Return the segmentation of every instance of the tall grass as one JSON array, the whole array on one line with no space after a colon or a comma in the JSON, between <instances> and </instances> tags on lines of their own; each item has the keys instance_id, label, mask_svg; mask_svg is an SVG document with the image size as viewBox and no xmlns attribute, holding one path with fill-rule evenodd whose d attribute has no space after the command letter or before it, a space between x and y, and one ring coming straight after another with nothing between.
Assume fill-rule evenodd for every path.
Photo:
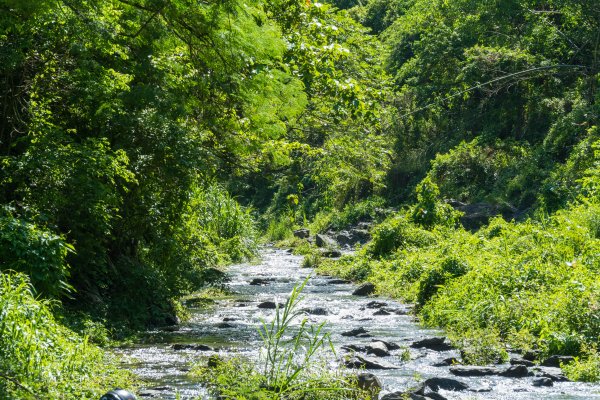
<instances>
[{"instance_id":1,"label":"tall grass","mask_svg":"<svg viewBox=\"0 0 600 400\"><path fill-rule=\"evenodd\" d=\"M94 345L56 322L50 310L51 303L33 298L31 285L25 275L0 273L0 398L17 400L22 399L85 399L98 398L107 390L118 386L126 387L131 385L130 375L118 369L115 361Z\"/></svg>"}]
</instances>

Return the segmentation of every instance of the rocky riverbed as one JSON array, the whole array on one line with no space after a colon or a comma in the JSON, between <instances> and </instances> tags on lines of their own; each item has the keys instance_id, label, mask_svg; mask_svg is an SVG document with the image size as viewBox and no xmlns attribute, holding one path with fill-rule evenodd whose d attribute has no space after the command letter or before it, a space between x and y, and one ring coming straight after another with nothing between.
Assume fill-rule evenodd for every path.
<instances>
[{"instance_id":1,"label":"rocky riverbed","mask_svg":"<svg viewBox=\"0 0 600 400\"><path fill-rule=\"evenodd\" d=\"M178 392L181 399L210 399L205 390L188 376L191 362L200 362L215 354L226 355L239 354L255 360L262 342L257 330L262 321L273 318L275 303L283 303L294 285L312 275L304 291L302 307L311 321L317 323L325 321L338 355L343 355L348 367L365 368L364 379L380 382L383 389L379 398L387 400L402 399L401 393L409 393L412 399L600 399L600 385L567 382L558 367L538 366L515 354L509 364L484 367L461 366L460 353L452 348L441 332L420 328L411 313L411 306L387 299L355 294L357 287L345 281L328 277L314 276L312 270L300 267L302 258L283 250L264 249L261 263L236 265L228 268L229 280L227 285L233 295L208 307L190 308L192 319L176 329L148 332L138 344L120 350L127 366L147 381L148 385L139 391L138 398L174 399Z\"/></svg>"}]
</instances>

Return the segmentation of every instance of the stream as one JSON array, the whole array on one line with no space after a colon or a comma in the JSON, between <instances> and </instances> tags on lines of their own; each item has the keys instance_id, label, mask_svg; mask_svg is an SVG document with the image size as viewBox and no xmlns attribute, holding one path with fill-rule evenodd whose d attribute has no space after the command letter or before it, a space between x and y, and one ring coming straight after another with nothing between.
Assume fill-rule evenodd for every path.
<instances>
[{"instance_id":1,"label":"stream","mask_svg":"<svg viewBox=\"0 0 600 400\"><path fill-rule=\"evenodd\" d=\"M117 350L123 357L125 366L145 380L148 386L138 390L138 398L175 399L177 392L180 399L210 399L206 391L188 376L191 362L202 360L213 354L227 355L238 354L255 360L262 342L257 330L262 321L270 321L275 313L273 309L261 309L256 306L265 300L283 303L295 284L301 283L307 276L312 275L303 292L302 308L307 310L309 320L317 324L325 320L338 354L347 354L342 346L364 346L376 339L398 344L400 348L392 351L385 357L367 356L374 361L393 364L398 369L380 370L368 370L379 378L383 387L380 398L387 393L406 390L431 377L451 378L469 385L469 390L458 392L439 390L440 394L449 399L600 399L600 385L569 382L553 382L553 386L534 387L536 377L510 378L499 376L464 377L452 375L446 360L452 357L460 358L458 351L451 349L442 351L410 347L418 340L443 336L443 332L421 328L410 313L410 306L383 298L353 296L354 285L327 277L316 276L311 269L301 268L302 256L293 255L285 250L264 249L260 263L239 264L228 268L229 280L227 286L233 295L207 308L190 308L191 320L171 331L151 331L143 335L138 344ZM539 375L555 376L561 372L558 368L544 367L529 367ZM357 328L364 328L369 332L361 337L347 337L340 334ZM265 285L249 285L256 277L265 280ZM409 349L411 361L402 361L401 355ZM213 350L201 351L193 346L207 345ZM511 367L508 363L498 369Z\"/></svg>"}]
</instances>

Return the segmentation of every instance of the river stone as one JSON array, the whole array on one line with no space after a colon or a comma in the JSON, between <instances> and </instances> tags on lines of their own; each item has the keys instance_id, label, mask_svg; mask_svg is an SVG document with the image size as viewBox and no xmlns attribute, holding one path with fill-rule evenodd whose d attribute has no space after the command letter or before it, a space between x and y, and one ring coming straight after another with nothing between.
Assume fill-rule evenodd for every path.
<instances>
[{"instance_id":1,"label":"river stone","mask_svg":"<svg viewBox=\"0 0 600 400\"><path fill-rule=\"evenodd\" d=\"M399 369L399 367L390 363L372 358L358 355L354 355L354 356L347 360L345 362L346 367L360 369L360 368L373 369L383 369L387 370L392 369Z\"/></svg>"},{"instance_id":2,"label":"river stone","mask_svg":"<svg viewBox=\"0 0 600 400\"><path fill-rule=\"evenodd\" d=\"M299 239L304 239L309 238L310 234L310 230L305 228L304 228L293 231L293 232L294 237L301 238Z\"/></svg>"},{"instance_id":3,"label":"river stone","mask_svg":"<svg viewBox=\"0 0 600 400\"><path fill-rule=\"evenodd\" d=\"M171 348L176 351L185 350L206 351L213 351L213 348L210 347L205 345L199 344L193 345L195 344L172 344Z\"/></svg>"},{"instance_id":4,"label":"river stone","mask_svg":"<svg viewBox=\"0 0 600 400\"><path fill-rule=\"evenodd\" d=\"M370 301L370 302L366 304L366 308L373 309L379 309L383 307L387 306L387 303L379 301Z\"/></svg>"},{"instance_id":5,"label":"river stone","mask_svg":"<svg viewBox=\"0 0 600 400\"><path fill-rule=\"evenodd\" d=\"M527 367L524 365L513 365L508 368L500 373L499 375L505 377L516 378L520 378L529 376L531 374Z\"/></svg>"},{"instance_id":6,"label":"river stone","mask_svg":"<svg viewBox=\"0 0 600 400\"><path fill-rule=\"evenodd\" d=\"M391 314L391 313L383 309L381 309L373 313L374 316L387 316Z\"/></svg>"},{"instance_id":7,"label":"river stone","mask_svg":"<svg viewBox=\"0 0 600 400\"><path fill-rule=\"evenodd\" d=\"M326 282L326 283L331 285L348 284L350 283L350 281L342 279L331 279Z\"/></svg>"},{"instance_id":8,"label":"river stone","mask_svg":"<svg viewBox=\"0 0 600 400\"><path fill-rule=\"evenodd\" d=\"M360 389L365 390L370 392L372 398L377 398L377 394L381 391L382 387L380 380L374 374L370 373L361 373L357 375L357 385Z\"/></svg>"},{"instance_id":9,"label":"river stone","mask_svg":"<svg viewBox=\"0 0 600 400\"><path fill-rule=\"evenodd\" d=\"M356 296L367 296L374 293L375 291L375 286L373 283L367 282L361 285L356 289L354 290L352 294Z\"/></svg>"},{"instance_id":10,"label":"river stone","mask_svg":"<svg viewBox=\"0 0 600 400\"><path fill-rule=\"evenodd\" d=\"M342 254L340 250L336 249L329 249L325 250L325 249L321 251L321 255L326 258L338 258L342 256Z\"/></svg>"},{"instance_id":11,"label":"river stone","mask_svg":"<svg viewBox=\"0 0 600 400\"><path fill-rule=\"evenodd\" d=\"M226 329L231 328L235 328L235 325L231 324L227 322L221 322L217 324L216 325L217 328Z\"/></svg>"},{"instance_id":12,"label":"river stone","mask_svg":"<svg viewBox=\"0 0 600 400\"><path fill-rule=\"evenodd\" d=\"M459 364L461 364L460 360L454 357L448 357L450 358L446 358L440 362L432 365L435 367L440 367L451 366Z\"/></svg>"},{"instance_id":13,"label":"river stone","mask_svg":"<svg viewBox=\"0 0 600 400\"><path fill-rule=\"evenodd\" d=\"M351 344L349 345L345 345L340 348L343 350L353 352L360 352L364 353L367 351L365 346Z\"/></svg>"},{"instance_id":14,"label":"river stone","mask_svg":"<svg viewBox=\"0 0 600 400\"><path fill-rule=\"evenodd\" d=\"M375 341L365 346L367 347L366 348L366 353L372 355L374 355L380 357L385 357L390 356L390 354L387 347L384 342L379 341Z\"/></svg>"},{"instance_id":15,"label":"river stone","mask_svg":"<svg viewBox=\"0 0 600 400\"><path fill-rule=\"evenodd\" d=\"M251 280L249 284L252 285L256 285L258 286L267 285L275 279L270 278L255 278Z\"/></svg>"},{"instance_id":16,"label":"river stone","mask_svg":"<svg viewBox=\"0 0 600 400\"><path fill-rule=\"evenodd\" d=\"M495 368L475 366L459 366L455 367L451 367L450 370L451 373L458 376L481 376L498 375L499 371Z\"/></svg>"},{"instance_id":17,"label":"river stone","mask_svg":"<svg viewBox=\"0 0 600 400\"><path fill-rule=\"evenodd\" d=\"M424 348L436 351L445 351L454 349L450 344L447 343L445 337L434 337L430 338L426 338L418 341L413 342L410 346L412 348Z\"/></svg>"},{"instance_id":18,"label":"river stone","mask_svg":"<svg viewBox=\"0 0 600 400\"><path fill-rule=\"evenodd\" d=\"M376 339L378 340L372 340L372 342L379 342L384 344L388 350L392 351L393 350L397 350L401 348L402 347L395 343Z\"/></svg>"},{"instance_id":19,"label":"river stone","mask_svg":"<svg viewBox=\"0 0 600 400\"><path fill-rule=\"evenodd\" d=\"M306 308L302 309L302 311L308 314L313 315L319 315L324 316L328 315L328 310L322 307L314 307L312 308Z\"/></svg>"},{"instance_id":20,"label":"river stone","mask_svg":"<svg viewBox=\"0 0 600 400\"><path fill-rule=\"evenodd\" d=\"M568 382L569 380L568 378L560 373L553 373L545 371L543 371L535 374L536 377L547 378L551 379L554 382Z\"/></svg>"},{"instance_id":21,"label":"river stone","mask_svg":"<svg viewBox=\"0 0 600 400\"><path fill-rule=\"evenodd\" d=\"M347 231L340 231L336 236L336 242L343 246L348 245L348 246L353 244L354 242L351 234Z\"/></svg>"},{"instance_id":22,"label":"river stone","mask_svg":"<svg viewBox=\"0 0 600 400\"><path fill-rule=\"evenodd\" d=\"M550 387L554 384L552 379L547 377L541 377L533 379L533 386L538 387Z\"/></svg>"},{"instance_id":23,"label":"river stone","mask_svg":"<svg viewBox=\"0 0 600 400\"><path fill-rule=\"evenodd\" d=\"M533 362L520 357L515 357L510 359L510 364L513 365L523 365L527 367L531 367L535 365L535 363Z\"/></svg>"},{"instance_id":24,"label":"river stone","mask_svg":"<svg viewBox=\"0 0 600 400\"><path fill-rule=\"evenodd\" d=\"M333 239L326 235L322 234L317 234L315 237L315 242L318 247L336 247L336 243Z\"/></svg>"},{"instance_id":25,"label":"river stone","mask_svg":"<svg viewBox=\"0 0 600 400\"><path fill-rule=\"evenodd\" d=\"M361 327L360 328L356 328L349 331L343 332L341 334L342 336L351 337L355 337L359 335L368 333L368 332L365 328Z\"/></svg>"},{"instance_id":26,"label":"river stone","mask_svg":"<svg viewBox=\"0 0 600 400\"><path fill-rule=\"evenodd\" d=\"M449 391L461 391L468 390L469 386L462 382L451 378L446 378L434 377L430 378L423 382L422 388L429 388L436 392L441 389ZM418 394L424 394L423 392Z\"/></svg>"},{"instance_id":27,"label":"river stone","mask_svg":"<svg viewBox=\"0 0 600 400\"><path fill-rule=\"evenodd\" d=\"M568 364L574 361L574 357L570 356L569 356L554 355L550 357L543 361L541 365L547 367L555 367L560 368L562 363L563 364Z\"/></svg>"},{"instance_id":28,"label":"river stone","mask_svg":"<svg viewBox=\"0 0 600 400\"><path fill-rule=\"evenodd\" d=\"M257 306L258 308L263 309L275 309L277 308L277 304L275 302L269 301L264 301L266 302L259 303Z\"/></svg>"}]
</instances>

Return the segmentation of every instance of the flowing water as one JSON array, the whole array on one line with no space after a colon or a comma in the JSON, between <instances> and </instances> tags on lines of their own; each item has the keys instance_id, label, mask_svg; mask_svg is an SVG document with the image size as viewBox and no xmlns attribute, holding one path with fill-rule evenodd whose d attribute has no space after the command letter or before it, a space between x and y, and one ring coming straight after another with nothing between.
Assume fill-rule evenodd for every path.
<instances>
[{"instance_id":1,"label":"flowing water","mask_svg":"<svg viewBox=\"0 0 600 400\"><path fill-rule=\"evenodd\" d=\"M328 277L314 276L311 270L300 267L302 258L281 250L265 249L260 263L235 265L227 269L230 279L227 285L233 294L231 298L217 301L212 307L191 309L192 319L173 332L159 331L148 332L138 344L120 350L126 361L126 366L148 382L148 387L140 392L140 398L174 399L176 391L181 399L210 399L205 390L188 376L191 362L201 362L210 355L217 353L222 355L239 354L255 360L262 342L257 329L263 321L269 321L276 311L256 307L262 301L273 301L283 303L295 284L301 283L307 276L312 275L303 292L302 307L326 315L308 315L314 324L327 320L326 327L339 354L345 354L341 347L347 345L365 345L375 339L399 344L401 348L391 352L390 356L375 359L397 365L398 369L369 371L379 377L383 385L383 394L415 387L418 382L430 377L451 377L468 384L471 390L462 392L439 392L449 399L600 399L600 385L556 381L552 387L533 387L533 378L507 378L496 376L474 377L452 377L448 366L433 366L450 357L460 357L456 350L438 351L409 348L415 340L441 335L441 332L421 328L411 315L409 306L387 299L352 296L353 285L336 282ZM370 337L345 337L340 333L361 327L366 328ZM173 344L207 345L215 350L201 351L191 349L175 350ZM372 304L373 300L384 303L389 315L374 315L381 305ZM259 286L248 284L255 278L265 279L269 284ZM402 352L410 351L411 361L402 361ZM544 367L544 372L557 373L558 369Z\"/></svg>"}]
</instances>

